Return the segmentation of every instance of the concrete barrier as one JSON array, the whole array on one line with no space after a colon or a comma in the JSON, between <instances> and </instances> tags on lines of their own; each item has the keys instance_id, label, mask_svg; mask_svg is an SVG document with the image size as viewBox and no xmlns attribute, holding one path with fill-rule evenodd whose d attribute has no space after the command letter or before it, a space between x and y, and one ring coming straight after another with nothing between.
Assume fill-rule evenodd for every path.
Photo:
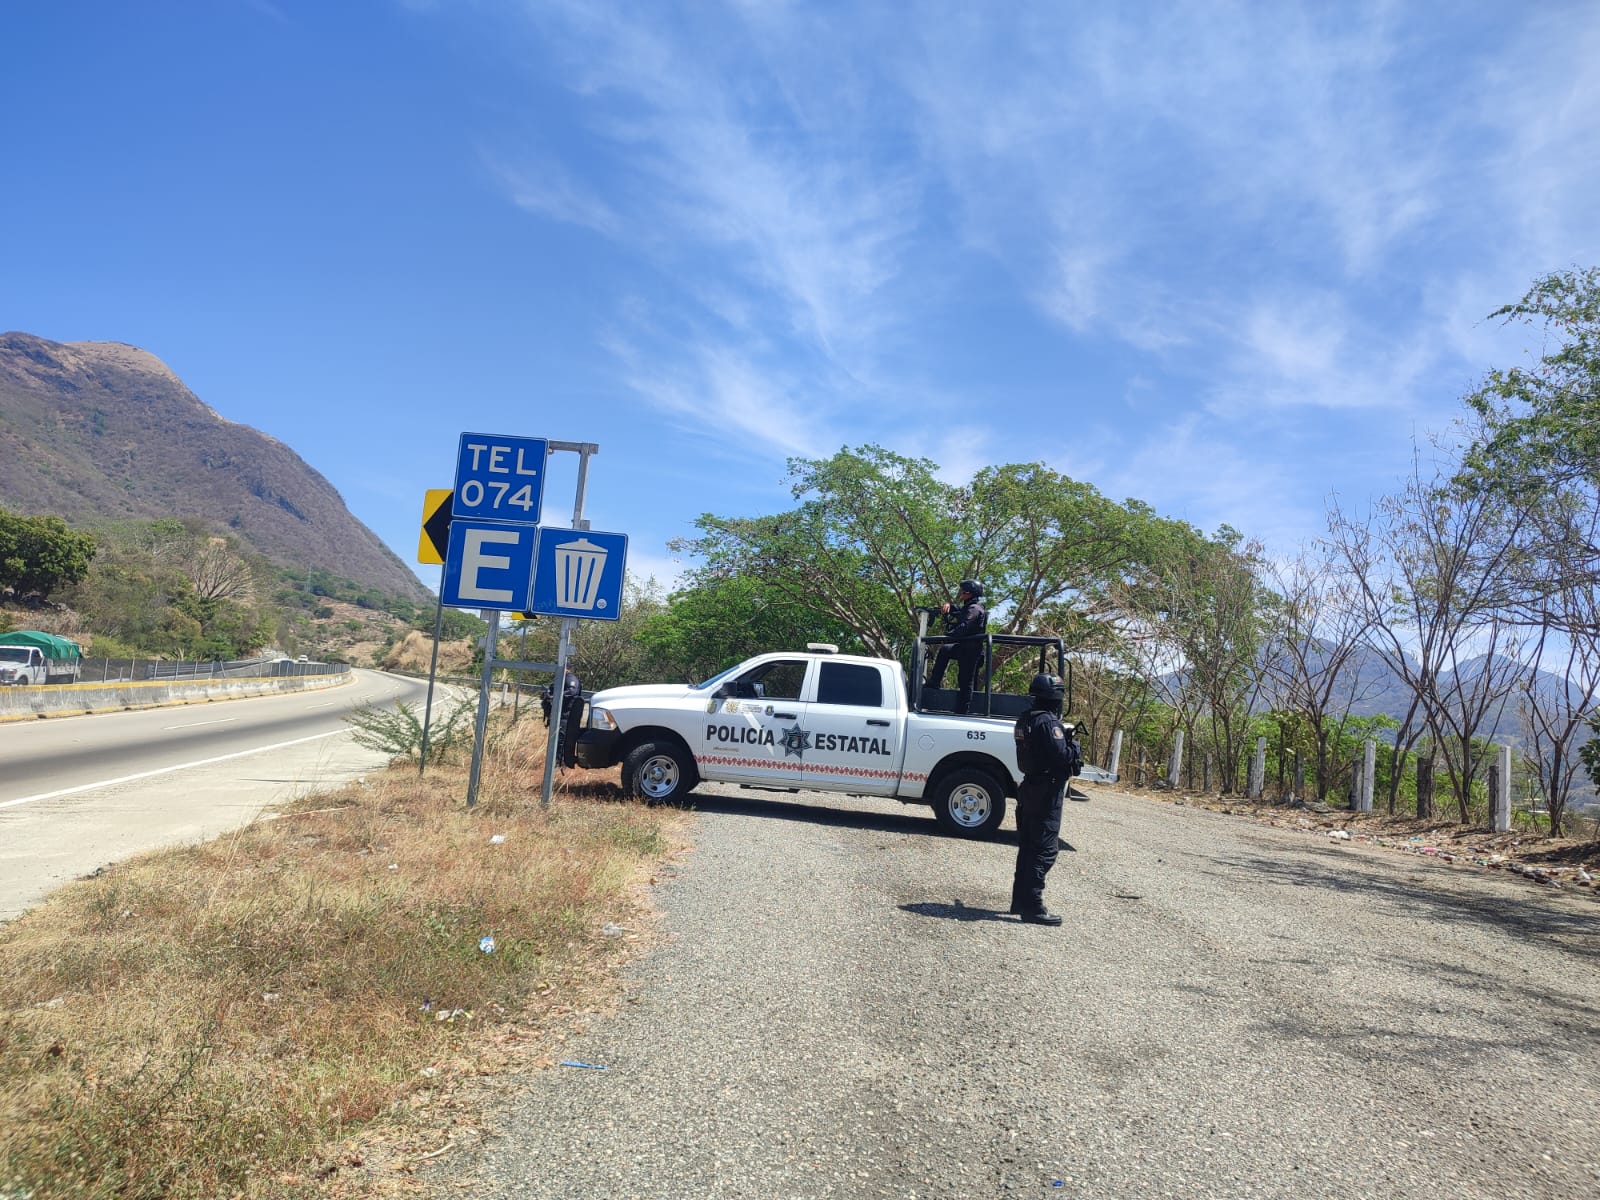
<instances>
[{"instance_id":1,"label":"concrete barrier","mask_svg":"<svg viewBox=\"0 0 1600 1200\"><path fill-rule=\"evenodd\" d=\"M299 676L63 684L0 688L0 722L55 716L80 715L288 693L305 690L317 690L350 682L351 672L347 669L322 675Z\"/></svg>"}]
</instances>

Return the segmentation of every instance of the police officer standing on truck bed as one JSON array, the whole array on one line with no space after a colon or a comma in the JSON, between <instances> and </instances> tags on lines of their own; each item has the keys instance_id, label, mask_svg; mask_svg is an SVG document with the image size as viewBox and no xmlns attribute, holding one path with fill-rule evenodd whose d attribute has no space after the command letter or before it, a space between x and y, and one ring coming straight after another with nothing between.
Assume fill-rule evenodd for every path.
<instances>
[{"instance_id":1,"label":"police officer standing on truck bed","mask_svg":"<svg viewBox=\"0 0 1600 1200\"><path fill-rule=\"evenodd\" d=\"M937 656L924 684L924 688L940 688L952 657L956 658L958 695L955 713L966 715L970 710L975 676L982 652L987 623L987 613L980 601L984 589L977 581L968 579L960 582L956 605L942 604L940 611L947 615L946 638L953 639L940 645Z\"/></svg>"},{"instance_id":2,"label":"police officer standing on truck bed","mask_svg":"<svg viewBox=\"0 0 1600 1200\"><path fill-rule=\"evenodd\" d=\"M1017 802L1018 850L1009 912L1019 915L1024 923L1061 926L1063 918L1046 910L1043 900L1044 882L1058 855L1064 789L1083 766L1081 752L1070 728L1059 719L1064 695L1061 679L1041 672L1033 677L1028 690L1034 706L1015 722L1016 758L1023 775Z\"/></svg>"}]
</instances>

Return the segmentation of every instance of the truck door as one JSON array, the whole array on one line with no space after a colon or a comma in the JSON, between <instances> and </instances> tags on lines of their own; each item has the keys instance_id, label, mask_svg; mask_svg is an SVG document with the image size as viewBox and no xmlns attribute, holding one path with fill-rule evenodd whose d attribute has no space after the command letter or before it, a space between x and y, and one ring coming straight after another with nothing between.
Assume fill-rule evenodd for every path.
<instances>
[{"instance_id":1,"label":"truck door","mask_svg":"<svg viewBox=\"0 0 1600 1200\"><path fill-rule=\"evenodd\" d=\"M809 662L805 659L774 659L759 664L727 682L729 694L705 720L704 733L696 754L705 778L788 787L803 786L806 706L801 702Z\"/></svg>"},{"instance_id":2,"label":"truck door","mask_svg":"<svg viewBox=\"0 0 1600 1200\"><path fill-rule=\"evenodd\" d=\"M898 693L890 684L881 665L820 659L814 701L808 706L807 729L810 745L805 752L807 775L824 786L857 794L892 795L897 790L904 747L898 744L904 722L896 704Z\"/></svg>"}]
</instances>

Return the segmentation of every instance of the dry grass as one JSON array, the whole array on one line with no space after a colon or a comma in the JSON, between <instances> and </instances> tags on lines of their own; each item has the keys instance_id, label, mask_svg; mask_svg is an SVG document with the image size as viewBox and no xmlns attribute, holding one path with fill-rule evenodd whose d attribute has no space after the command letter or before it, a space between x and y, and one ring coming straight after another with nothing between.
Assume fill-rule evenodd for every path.
<instances>
[{"instance_id":1,"label":"dry grass","mask_svg":"<svg viewBox=\"0 0 1600 1200\"><path fill-rule=\"evenodd\" d=\"M390 648L382 664L384 670L403 671L418 674L427 674L433 662L434 644L431 635L413 630ZM470 674L474 652L474 643L470 639L456 642L443 641L438 646L438 671L443 675Z\"/></svg>"},{"instance_id":2,"label":"dry grass","mask_svg":"<svg viewBox=\"0 0 1600 1200\"><path fill-rule=\"evenodd\" d=\"M478 809L464 809L465 770L393 771L375 782L311 798L222 840L143 857L61 890L47 904L0 930L0 1197L282 1197L314 1194L337 1184L401 1179L451 1119L452 1082L479 1073L540 1062L540 1046L580 1012L604 1003L610 977L638 936L617 936L614 927L648 928L641 885L673 842L677 813L618 803L604 784L567 788L547 812L537 805L544 729L524 720L484 766Z\"/></svg>"},{"instance_id":3,"label":"dry grass","mask_svg":"<svg viewBox=\"0 0 1600 1200\"><path fill-rule=\"evenodd\" d=\"M1494 833L1486 824L1463 825L1445 816L1422 818L1378 812L1361 813L1342 808L1318 810L1195 792L1158 790L1118 785L1118 790L1160 802L1198 807L1319 836L1341 830L1353 839L1381 849L1421 855L1442 863L1514 873L1600 900L1600 842L1588 836L1560 838L1525 829Z\"/></svg>"}]
</instances>

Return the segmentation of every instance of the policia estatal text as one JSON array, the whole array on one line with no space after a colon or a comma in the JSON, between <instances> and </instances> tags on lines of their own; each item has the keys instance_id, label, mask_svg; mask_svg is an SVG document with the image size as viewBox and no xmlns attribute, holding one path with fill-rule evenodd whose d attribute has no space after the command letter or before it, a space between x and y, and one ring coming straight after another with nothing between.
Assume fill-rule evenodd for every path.
<instances>
[{"instance_id":1,"label":"policia estatal text","mask_svg":"<svg viewBox=\"0 0 1600 1200\"><path fill-rule=\"evenodd\" d=\"M1046 910L1043 897L1045 879L1058 855L1064 789L1083 766L1081 752L1070 728L1060 720L1063 695L1062 680L1044 672L1034 676L1028 691L1034 703L1030 711L1017 719L1014 730L1017 764L1023 775L1017 802L1018 848L1010 910L1026 923L1059 926L1063 918Z\"/></svg>"}]
</instances>

